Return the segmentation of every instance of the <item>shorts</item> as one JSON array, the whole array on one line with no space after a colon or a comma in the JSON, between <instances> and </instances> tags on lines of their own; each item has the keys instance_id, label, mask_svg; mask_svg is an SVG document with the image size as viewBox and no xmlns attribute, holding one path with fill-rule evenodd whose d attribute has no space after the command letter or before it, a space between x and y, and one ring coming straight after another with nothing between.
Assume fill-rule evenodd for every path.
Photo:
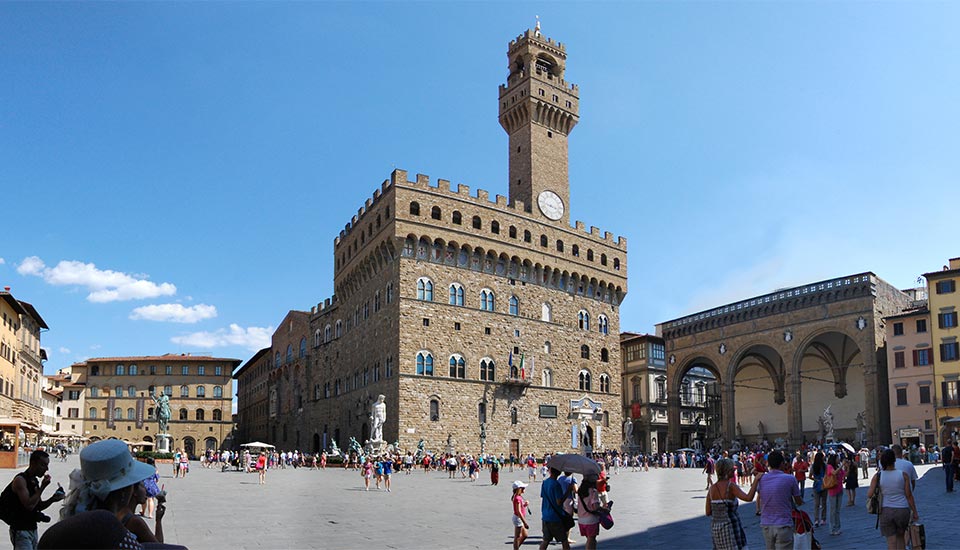
<instances>
[{"instance_id":1,"label":"shorts","mask_svg":"<svg viewBox=\"0 0 960 550\"><path fill-rule=\"evenodd\" d=\"M587 537L595 537L599 535L600 527L599 523L586 524L580 523L579 526L579 530L581 535Z\"/></svg>"},{"instance_id":2,"label":"shorts","mask_svg":"<svg viewBox=\"0 0 960 550\"><path fill-rule=\"evenodd\" d=\"M905 533L909 526L911 517L911 510L908 508L894 508L882 507L879 519L879 529L882 536L887 537L893 536Z\"/></svg>"},{"instance_id":3,"label":"shorts","mask_svg":"<svg viewBox=\"0 0 960 550\"><path fill-rule=\"evenodd\" d=\"M514 514L512 517L512 521L514 526L517 527L523 527L523 523L522 519L518 516Z\"/></svg>"},{"instance_id":4,"label":"shorts","mask_svg":"<svg viewBox=\"0 0 960 550\"><path fill-rule=\"evenodd\" d=\"M564 543L568 540L568 530L564 528L563 522L550 522L542 521L542 529L543 533L542 542L548 543L552 540L556 540L557 542Z\"/></svg>"}]
</instances>

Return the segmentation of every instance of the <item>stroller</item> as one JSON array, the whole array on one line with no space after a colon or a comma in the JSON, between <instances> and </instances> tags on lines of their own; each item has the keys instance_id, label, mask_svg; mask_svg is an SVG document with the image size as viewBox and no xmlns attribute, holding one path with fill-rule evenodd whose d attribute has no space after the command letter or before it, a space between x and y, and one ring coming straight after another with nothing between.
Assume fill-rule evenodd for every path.
<instances>
[{"instance_id":1,"label":"stroller","mask_svg":"<svg viewBox=\"0 0 960 550\"><path fill-rule=\"evenodd\" d=\"M805 550L821 550L822 546L813 534L813 524L807 513L795 507L792 513L792 518L794 522L795 534L794 548ZM805 539L810 542L799 541L797 535L806 535Z\"/></svg>"}]
</instances>

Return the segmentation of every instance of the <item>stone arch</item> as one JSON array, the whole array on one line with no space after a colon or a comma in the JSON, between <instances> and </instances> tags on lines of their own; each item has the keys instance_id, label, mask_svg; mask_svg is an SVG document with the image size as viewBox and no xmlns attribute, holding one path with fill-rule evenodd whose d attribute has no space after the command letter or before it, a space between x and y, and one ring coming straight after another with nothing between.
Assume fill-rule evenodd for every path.
<instances>
[{"instance_id":1,"label":"stone arch","mask_svg":"<svg viewBox=\"0 0 960 550\"><path fill-rule=\"evenodd\" d=\"M728 382L731 390L728 401L731 405L729 423L742 428L735 430L733 435L744 435L746 443L757 443L762 438L772 442L777 437L789 437L791 430L789 407L785 406L786 398L786 364L780 351L768 344L756 341L750 341L739 348L733 355L728 366Z\"/></svg>"},{"instance_id":2,"label":"stone arch","mask_svg":"<svg viewBox=\"0 0 960 550\"><path fill-rule=\"evenodd\" d=\"M730 392L716 392L722 394L710 399L712 404L705 408L703 425L696 427L681 422L681 389L684 378L701 369L713 375L716 385L715 389L720 390L728 385L723 370L713 358L700 354L683 360L671 373L668 367L667 386L667 401L669 432L667 444L671 448L688 443L693 431L698 430L699 437L704 438L704 445L708 448L716 437L724 437L727 432L728 403L722 398Z\"/></svg>"}]
</instances>

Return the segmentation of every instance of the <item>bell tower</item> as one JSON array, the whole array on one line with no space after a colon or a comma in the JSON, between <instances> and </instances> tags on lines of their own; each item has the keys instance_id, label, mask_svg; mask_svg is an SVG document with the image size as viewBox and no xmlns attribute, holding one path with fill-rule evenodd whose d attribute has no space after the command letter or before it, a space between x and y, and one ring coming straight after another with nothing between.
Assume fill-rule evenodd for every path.
<instances>
[{"instance_id":1,"label":"bell tower","mask_svg":"<svg viewBox=\"0 0 960 550\"><path fill-rule=\"evenodd\" d=\"M535 30L528 30L510 43L507 54L509 66L508 82L499 88L499 120L509 137L509 202L522 201L527 211L552 221L569 225L568 136L578 121L578 87L564 80L566 54L564 45L541 36L539 20Z\"/></svg>"}]
</instances>

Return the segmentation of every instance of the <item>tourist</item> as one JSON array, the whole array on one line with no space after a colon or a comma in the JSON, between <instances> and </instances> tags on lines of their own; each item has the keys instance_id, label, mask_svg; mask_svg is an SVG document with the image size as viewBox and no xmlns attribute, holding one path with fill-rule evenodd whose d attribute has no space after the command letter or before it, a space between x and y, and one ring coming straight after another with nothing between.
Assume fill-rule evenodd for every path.
<instances>
[{"instance_id":1,"label":"tourist","mask_svg":"<svg viewBox=\"0 0 960 550\"><path fill-rule=\"evenodd\" d=\"M799 491L799 487L794 477L783 472L784 458L780 450L775 450L769 453L767 460L770 470L766 475L758 476L761 480L756 483L758 493L762 498L763 504L760 523L767 550L790 550L793 546L794 524L792 517L794 504L799 505L803 502Z\"/></svg>"},{"instance_id":2,"label":"tourist","mask_svg":"<svg viewBox=\"0 0 960 550\"><path fill-rule=\"evenodd\" d=\"M186 451L181 454L180 461L180 477L184 479L189 471L189 455Z\"/></svg>"},{"instance_id":3,"label":"tourist","mask_svg":"<svg viewBox=\"0 0 960 550\"><path fill-rule=\"evenodd\" d=\"M499 474L501 466L501 460L495 457L492 457L490 467L491 484L494 486L498 485L499 479Z\"/></svg>"},{"instance_id":4,"label":"tourist","mask_svg":"<svg viewBox=\"0 0 960 550\"><path fill-rule=\"evenodd\" d=\"M940 454L940 458L943 465L943 469L945 473L946 483L946 492L953 492L954 488L953 455L953 448L950 439L947 439L945 444Z\"/></svg>"},{"instance_id":5,"label":"tourist","mask_svg":"<svg viewBox=\"0 0 960 550\"><path fill-rule=\"evenodd\" d=\"M920 521L908 474L896 469L896 456L893 450L887 448L880 456L878 462L882 469L872 480L867 494L870 499L878 489L881 491L881 508L878 520L881 535L886 537L888 550L901 550L905 548L905 533L911 522Z\"/></svg>"},{"instance_id":6,"label":"tourist","mask_svg":"<svg viewBox=\"0 0 960 550\"><path fill-rule=\"evenodd\" d=\"M37 521L50 521L50 518L41 512L64 497L63 489L58 489L48 500L41 499L42 493L51 482L51 477L48 473L49 463L49 454L41 450L35 450L30 455L28 468L14 477L4 492L10 491L13 497L10 503L12 517L6 520L10 525L9 531L14 550L32 550L36 548L39 540Z\"/></svg>"},{"instance_id":7,"label":"tourist","mask_svg":"<svg viewBox=\"0 0 960 550\"><path fill-rule=\"evenodd\" d=\"M528 481L532 482L536 482L536 461L532 454L529 454L526 460L526 464L528 471Z\"/></svg>"},{"instance_id":8,"label":"tourist","mask_svg":"<svg viewBox=\"0 0 960 550\"><path fill-rule=\"evenodd\" d=\"M257 459L256 466L256 470L258 474L259 480L259 484L265 484L265 475L267 468L267 457L265 452L261 452Z\"/></svg>"},{"instance_id":9,"label":"tourist","mask_svg":"<svg viewBox=\"0 0 960 550\"><path fill-rule=\"evenodd\" d=\"M382 472L384 487L387 492L391 492L391 477L393 470L393 461L391 457L387 456L382 462Z\"/></svg>"},{"instance_id":10,"label":"tourist","mask_svg":"<svg viewBox=\"0 0 960 550\"><path fill-rule=\"evenodd\" d=\"M380 491L381 487L381 484L383 480L383 471L384 473L383 465L384 461L381 457L377 457L374 461L373 465L374 469L375 488Z\"/></svg>"},{"instance_id":11,"label":"tourist","mask_svg":"<svg viewBox=\"0 0 960 550\"><path fill-rule=\"evenodd\" d=\"M177 448L174 454L173 461L174 475L175 479L180 477L180 460L182 455L180 450L181 449Z\"/></svg>"},{"instance_id":12,"label":"tourist","mask_svg":"<svg viewBox=\"0 0 960 550\"><path fill-rule=\"evenodd\" d=\"M857 455L859 461L863 479L867 479L869 476L869 461L870 455L869 451L866 447L862 447Z\"/></svg>"},{"instance_id":13,"label":"tourist","mask_svg":"<svg viewBox=\"0 0 960 550\"><path fill-rule=\"evenodd\" d=\"M831 529L830 534L834 536L841 534L840 525L840 503L843 490L843 481L846 475L845 471L839 464L839 458L837 454L831 453L827 462L826 476L832 477L834 481L833 487L827 489L830 512L830 525Z\"/></svg>"},{"instance_id":14,"label":"tourist","mask_svg":"<svg viewBox=\"0 0 960 550\"><path fill-rule=\"evenodd\" d=\"M709 489L713 484L712 477L714 473L715 462L712 457L708 456L703 470L707 477L706 484L706 488Z\"/></svg>"},{"instance_id":15,"label":"tourist","mask_svg":"<svg viewBox=\"0 0 960 550\"><path fill-rule=\"evenodd\" d=\"M855 506L856 494L856 490L859 485L858 478L859 478L857 469L852 459L845 460L844 469L846 472L846 478L844 483L848 499L847 502L847 506Z\"/></svg>"},{"instance_id":16,"label":"tourist","mask_svg":"<svg viewBox=\"0 0 960 550\"><path fill-rule=\"evenodd\" d=\"M826 465L823 452L817 451L812 465L810 469L810 479L813 480L814 512L813 516L814 522L814 527L818 527L822 525L826 525L826 502L828 494L822 487L823 479L826 474Z\"/></svg>"},{"instance_id":17,"label":"tourist","mask_svg":"<svg viewBox=\"0 0 960 550\"><path fill-rule=\"evenodd\" d=\"M598 493L601 505L605 507L609 506L608 493L610 487L604 464L600 462L600 472L596 481L596 489Z\"/></svg>"},{"instance_id":18,"label":"tourist","mask_svg":"<svg viewBox=\"0 0 960 550\"><path fill-rule=\"evenodd\" d=\"M896 459L895 464L895 468L906 473L911 481L911 489L916 489L916 482L918 479L918 475L915 467L910 460L907 460L903 458L904 449L898 444L893 444L890 448L894 452Z\"/></svg>"},{"instance_id":19,"label":"tourist","mask_svg":"<svg viewBox=\"0 0 960 550\"><path fill-rule=\"evenodd\" d=\"M712 518L711 531L713 546L714 550L740 550L746 546L746 537L738 511L739 499L748 502L753 501L757 488L758 481L764 476L759 476L752 484L749 492L745 493L733 480L734 464L732 460L725 458L716 463L717 483L708 488L708 493L705 506L705 513Z\"/></svg>"},{"instance_id":20,"label":"tourist","mask_svg":"<svg viewBox=\"0 0 960 550\"><path fill-rule=\"evenodd\" d=\"M805 488L805 483L810 465L809 464L802 453L798 450L793 462L793 470L794 476L799 485L801 497L803 499Z\"/></svg>"},{"instance_id":21,"label":"tourist","mask_svg":"<svg viewBox=\"0 0 960 550\"><path fill-rule=\"evenodd\" d=\"M570 545L568 538L568 529L564 523L565 518L570 518L562 509L565 496L557 479L561 472L555 468L550 468L550 476L543 481L541 488L541 515L543 535L539 550L547 550L551 541L555 540L559 542L564 550L570 550Z\"/></svg>"},{"instance_id":22,"label":"tourist","mask_svg":"<svg viewBox=\"0 0 960 550\"><path fill-rule=\"evenodd\" d=\"M162 518L165 512L165 504L161 503L157 508L156 512L155 531L151 531L145 521L134 513L136 506L145 506L148 499L148 493L145 484L146 480L152 480L152 476L140 482L133 485L133 492L129 501L118 510L115 515L120 520L122 525L135 535L140 542L163 542Z\"/></svg>"},{"instance_id":23,"label":"tourist","mask_svg":"<svg viewBox=\"0 0 960 550\"><path fill-rule=\"evenodd\" d=\"M513 549L518 550L525 540L527 539L529 527L526 518L529 512L529 501L525 500L523 496L525 489L528 485L517 479L513 484L513 492L511 497L513 513L512 520L514 527L514 536Z\"/></svg>"},{"instance_id":24,"label":"tourist","mask_svg":"<svg viewBox=\"0 0 960 550\"><path fill-rule=\"evenodd\" d=\"M370 457L366 457L361 470L361 474L364 479L365 489L367 491L369 491L370 481L373 476L374 468L373 464Z\"/></svg>"},{"instance_id":25,"label":"tourist","mask_svg":"<svg viewBox=\"0 0 960 550\"><path fill-rule=\"evenodd\" d=\"M586 538L585 550L595 550L597 546L597 539L600 527L600 518L598 513L602 507L600 502L599 493L597 489L597 478L585 478L576 492L577 504L577 516L580 534Z\"/></svg>"},{"instance_id":26,"label":"tourist","mask_svg":"<svg viewBox=\"0 0 960 550\"><path fill-rule=\"evenodd\" d=\"M147 464L154 467L154 474L143 482L146 490L146 501L140 507L141 515L148 519L152 519L153 517L157 502L156 496L162 491L157 483L159 480L159 474L153 458L147 458Z\"/></svg>"}]
</instances>

